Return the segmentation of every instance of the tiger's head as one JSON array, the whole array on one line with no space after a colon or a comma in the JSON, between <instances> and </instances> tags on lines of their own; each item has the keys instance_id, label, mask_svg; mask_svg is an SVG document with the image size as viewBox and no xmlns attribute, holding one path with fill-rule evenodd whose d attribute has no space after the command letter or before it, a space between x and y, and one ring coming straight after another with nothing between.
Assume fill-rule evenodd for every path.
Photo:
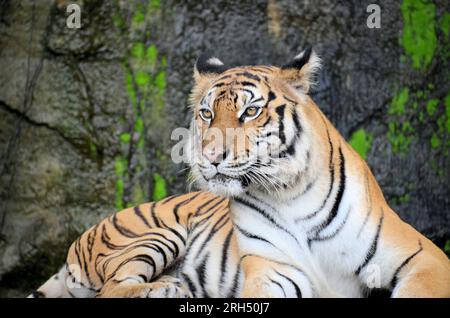
<instances>
[{"instance_id":1,"label":"tiger's head","mask_svg":"<svg viewBox=\"0 0 450 318\"><path fill-rule=\"evenodd\" d=\"M204 55L200 56L195 65L194 74L195 83L190 100L193 116L188 150L192 176L199 187L217 194L228 196L235 196L251 188L278 193L293 188L304 173L310 159L312 124L308 119L311 115L308 106L312 101L307 94L312 84L315 73L320 66L320 59L310 48L297 55L292 61L281 67L269 66L251 66L227 67L217 58Z\"/></svg>"}]
</instances>

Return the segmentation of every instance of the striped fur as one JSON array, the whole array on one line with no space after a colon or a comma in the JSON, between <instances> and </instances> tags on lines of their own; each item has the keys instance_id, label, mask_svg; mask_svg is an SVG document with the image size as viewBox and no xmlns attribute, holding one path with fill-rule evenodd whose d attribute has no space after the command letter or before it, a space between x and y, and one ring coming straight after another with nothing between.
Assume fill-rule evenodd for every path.
<instances>
[{"instance_id":1,"label":"striped fur","mask_svg":"<svg viewBox=\"0 0 450 318\"><path fill-rule=\"evenodd\" d=\"M52 277L36 291L29 297L138 297L147 298L170 297L239 297L241 294L243 275L240 257L237 250L236 237L230 218L228 199L205 192L196 192L178 196L173 196L158 202L148 203L124 210L110 216L88 230L73 243L69 250L66 264ZM303 296L313 296L309 290L301 290L299 286L305 278L303 273L291 265L272 262L280 273L271 273L272 280L277 280L280 296L298 297Z\"/></svg>"},{"instance_id":2,"label":"striped fur","mask_svg":"<svg viewBox=\"0 0 450 318\"><path fill-rule=\"evenodd\" d=\"M220 73L195 71L196 84L191 99L194 116L192 123L191 162L193 175L200 187L216 193L231 196L231 210L237 235L240 256L247 259L242 265L245 276L242 296L279 296L279 286L266 275L274 271L270 260L292 265L302 270L308 279L300 288L309 288L318 296L363 297L374 288L390 289L393 297L450 297L450 262L443 252L429 240L401 220L387 204L379 187L367 164L347 143L307 94L320 63L313 51L307 50L283 67L251 66L228 68L221 63ZM258 115L244 122L240 117L244 110L253 105L259 108ZM237 138L226 134L229 127L242 131L245 139L239 148ZM215 129L227 135L220 143L209 137L209 132ZM210 120L205 120L199 112L206 107L212 114ZM264 152L263 147L271 150Z\"/></svg>"},{"instance_id":3,"label":"striped fur","mask_svg":"<svg viewBox=\"0 0 450 318\"><path fill-rule=\"evenodd\" d=\"M228 68L217 59L204 56L198 61L194 74L196 82L190 99L194 115L191 127L192 133L189 150L193 177L200 188L212 192L197 192L168 198L158 202L148 203L116 213L85 232L70 248L65 266L30 297L331 297L363 297L374 287L391 290L393 297L450 297L450 261L434 244L400 219L387 204L377 183L366 164L344 140L307 94L320 59L310 50L305 50L284 67L264 66L248 66ZM212 138L214 129L224 135L223 139ZM230 127L236 129L228 137Z\"/></svg>"}]
</instances>

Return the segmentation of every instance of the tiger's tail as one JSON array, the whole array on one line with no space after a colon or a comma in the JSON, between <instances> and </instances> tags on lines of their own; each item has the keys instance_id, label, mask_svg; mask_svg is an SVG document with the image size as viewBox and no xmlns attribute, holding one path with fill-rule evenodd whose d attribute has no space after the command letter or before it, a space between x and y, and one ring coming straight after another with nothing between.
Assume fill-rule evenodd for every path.
<instances>
[{"instance_id":1,"label":"tiger's tail","mask_svg":"<svg viewBox=\"0 0 450 318\"><path fill-rule=\"evenodd\" d=\"M88 297L94 295L89 295L92 293L90 289L86 287L76 283L69 271L66 264L61 269L36 290L31 293L27 298L63 298Z\"/></svg>"}]
</instances>

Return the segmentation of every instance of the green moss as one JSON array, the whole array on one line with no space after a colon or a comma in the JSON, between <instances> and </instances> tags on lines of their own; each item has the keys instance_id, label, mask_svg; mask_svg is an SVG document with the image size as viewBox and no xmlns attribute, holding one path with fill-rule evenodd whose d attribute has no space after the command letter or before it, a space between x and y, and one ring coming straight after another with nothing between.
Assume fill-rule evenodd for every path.
<instances>
[{"instance_id":1,"label":"green moss","mask_svg":"<svg viewBox=\"0 0 450 318\"><path fill-rule=\"evenodd\" d=\"M402 204L409 202L410 198L410 194L406 193L408 194L404 194L403 196L399 197L399 202Z\"/></svg>"},{"instance_id":2,"label":"green moss","mask_svg":"<svg viewBox=\"0 0 450 318\"><path fill-rule=\"evenodd\" d=\"M145 55L145 47L144 43L140 42L138 42L133 44L130 54L132 58L142 59Z\"/></svg>"},{"instance_id":3,"label":"green moss","mask_svg":"<svg viewBox=\"0 0 450 318\"><path fill-rule=\"evenodd\" d=\"M435 149L439 147L440 145L440 141L437 135L434 133L431 138L430 143L433 149Z\"/></svg>"},{"instance_id":4,"label":"green moss","mask_svg":"<svg viewBox=\"0 0 450 318\"><path fill-rule=\"evenodd\" d=\"M388 112L389 115L400 115L404 113L405 111L405 106L408 101L409 95L409 90L406 86L396 94L393 98L390 106Z\"/></svg>"},{"instance_id":5,"label":"green moss","mask_svg":"<svg viewBox=\"0 0 450 318\"><path fill-rule=\"evenodd\" d=\"M157 201L162 199L166 197L167 195L166 181L165 180L162 176L157 173L154 173L153 176L154 188L152 198L153 201Z\"/></svg>"},{"instance_id":6,"label":"green moss","mask_svg":"<svg viewBox=\"0 0 450 318\"><path fill-rule=\"evenodd\" d=\"M89 147L89 148L91 156L96 157L97 155L97 147L95 143L91 141L90 140Z\"/></svg>"},{"instance_id":7,"label":"green moss","mask_svg":"<svg viewBox=\"0 0 450 318\"><path fill-rule=\"evenodd\" d=\"M147 49L146 54L146 60L148 64L152 67L154 67L156 64L158 55L158 51L155 45L151 44Z\"/></svg>"},{"instance_id":8,"label":"green moss","mask_svg":"<svg viewBox=\"0 0 450 318\"><path fill-rule=\"evenodd\" d=\"M440 26L441 30L444 34L446 38L447 41L450 34L450 13L446 12L445 12L441 18L440 21Z\"/></svg>"},{"instance_id":9,"label":"green moss","mask_svg":"<svg viewBox=\"0 0 450 318\"><path fill-rule=\"evenodd\" d=\"M444 252L448 255L450 256L450 240L447 240L444 247Z\"/></svg>"},{"instance_id":10,"label":"green moss","mask_svg":"<svg viewBox=\"0 0 450 318\"><path fill-rule=\"evenodd\" d=\"M123 143L128 144L130 141L131 137L129 133L122 133L120 136L120 141Z\"/></svg>"},{"instance_id":11,"label":"green moss","mask_svg":"<svg viewBox=\"0 0 450 318\"><path fill-rule=\"evenodd\" d=\"M371 148L373 137L371 134L367 134L365 130L361 128L354 132L350 138L349 143L360 155L365 161L367 158L367 153Z\"/></svg>"},{"instance_id":12,"label":"green moss","mask_svg":"<svg viewBox=\"0 0 450 318\"><path fill-rule=\"evenodd\" d=\"M150 7L152 10L156 10L160 9L160 0L150 0Z\"/></svg>"},{"instance_id":13,"label":"green moss","mask_svg":"<svg viewBox=\"0 0 450 318\"><path fill-rule=\"evenodd\" d=\"M432 99L428 101L426 105L427 113L428 111L429 116L433 116L436 112L438 104L439 104L439 100L437 99Z\"/></svg>"},{"instance_id":14,"label":"green moss","mask_svg":"<svg viewBox=\"0 0 450 318\"><path fill-rule=\"evenodd\" d=\"M166 71L162 71L158 73L155 79L155 85L159 90L164 91L166 87L165 72Z\"/></svg>"},{"instance_id":15,"label":"green moss","mask_svg":"<svg viewBox=\"0 0 450 318\"><path fill-rule=\"evenodd\" d=\"M148 176L142 172L162 166L157 163L163 160L158 157L151 161L148 160L148 147L157 151L160 145L153 140L153 136L149 136L144 127L149 127L156 132L165 121L164 116L164 99L166 88L166 76L165 69L167 62L164 56L159 53L156 45L151 43L151 32L156 31L155 26L161 17L161 5L159 0L138 1L131 18L122 19L125 24L123 35L129 49L122 63L125 76L125 83L132 110L124 115L123 122L124 130L119 136L121 147L121 153L116 159L116 206L120 208L137 204L149 199L150 193L153 197L160 198L166 196L167 192L165 179L159 174ZM149 177L153 179L154 189L148 189ZM125 161L120 158L129 158L129 163ZM119 12L121 7L117 6Z\"/></svg>"},{"instance_id":16,"label":"green moss","mask_svg":"<svg viewBox=\"0 0 450 318\"><path fill-rule=\"evenodd\" d=\"M409 131L404 127L408 127L404 122L401 126L395 122L390 122L388 125L388 130L387 137L392 146L393 152L395 153L404 154L409 151L409 146L413 138L412 136L405 135L404 131Z\"/></svg>"},{"instance_id":17,"label":"green moss","mask_svg":"<svg viewBox=\"0 0 450 318\"><path fill-rule=\"evenodd\" d=\"M448 93L444 100L445 110L446 122L445 126L448 133L450 134L450 93Z\"/></svg>"},{"instance_id":18,"label":"green moss","mask_svg":"<svg viewBox=\"0 0 450 318\"><path fill-rule=\"evenodd\" d=\"M135 24L140 24L144 22L145 20L145 16L143 12L139 10L138 9L134 15L133 14L132 22Z\"/></svg>"},{"instance_id":19,"label":"green moss","mask_svg":"<svg viewBox=\"0 0 450 318\"><path fill-rule=\"evenodd\" d=\"M387 137L392 146L393 152L402 154L406 153L412 140L412 136L409 134L414 131L410 123L407 119L403 118L406 112L406 106L409 100L410 91L408 87L404 87L395 94L391 102L388 112L391 118L388 124L388 130ZM421 97L425 96L423 91L418 91L412 96ZM413 102L412 108L416 107L417 103Z\"/></svg>"},{"instance_id":20,"label":"green moss","mask_svg":"<svg viewBox=\"0 0 450 318\"><path fill-rule=\"evenodd\" d=\"M138 70L136 74L136 84L142 87L148 85L149 81L150 83L151 78L150 74L144 71Z\"/></svg>"},{"instance_id":21,"label":"green moss","mask_svg":"<svg viewBox=\"0 0 450 318\"><path fill-rule=\"evenodd\" d=\"M402 0L401 8L403 19L403 31L401 41L401 43L405 51L410 57L412 61L413 68L418 69L425 69L430 65L437 47L437 40L435 26L435 6L432 1L414 0Z\"/></svg>"},{"instance_id":22,"label":"green moss","mask_svg":"<svg viewBox=\"0 0 450 318\"><path fill-rule=\"evenodd\" d=\"M134 129L137 133L142 134L143 134L144 128L144 124L142 118L137 118L136 122L135 123Z\"/></svg>"}]
</instances>

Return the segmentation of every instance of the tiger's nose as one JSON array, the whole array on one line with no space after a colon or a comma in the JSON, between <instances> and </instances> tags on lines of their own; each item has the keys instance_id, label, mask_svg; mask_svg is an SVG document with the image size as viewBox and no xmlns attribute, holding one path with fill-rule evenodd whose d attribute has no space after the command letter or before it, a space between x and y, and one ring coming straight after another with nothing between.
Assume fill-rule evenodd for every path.
<instances>
[{"instance_id":1,"label":"tiger's nose","mask_svg":"<svg viewBox=\"0 0 450 318\"><path fill-rule=\"evenodd\" d=\"M216 167L223 161L225 160L228 155L228 151L220 151L216 152L212 151L205 151L204 154L205 158L206 157L210 163Z\"/></svg>"}]
</instances>

